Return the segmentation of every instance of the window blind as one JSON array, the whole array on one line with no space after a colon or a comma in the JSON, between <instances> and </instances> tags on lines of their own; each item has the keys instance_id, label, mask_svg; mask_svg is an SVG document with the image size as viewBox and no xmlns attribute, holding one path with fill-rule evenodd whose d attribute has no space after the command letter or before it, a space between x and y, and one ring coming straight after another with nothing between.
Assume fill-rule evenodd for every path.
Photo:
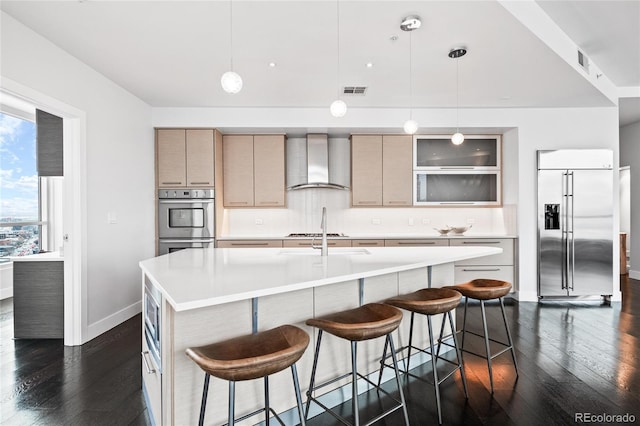
<instances>
[{"instance_id":1,"label":"window blind","mask_svg":"<svg viewBox=\"0 0 640 426\"><path fill-rule=\"evenodd\" d=\"M62 118L40 110L36 109L36 128L37 162L37 170L39 176L63 176L63 120Z\"/></svg>"}]
</instances>

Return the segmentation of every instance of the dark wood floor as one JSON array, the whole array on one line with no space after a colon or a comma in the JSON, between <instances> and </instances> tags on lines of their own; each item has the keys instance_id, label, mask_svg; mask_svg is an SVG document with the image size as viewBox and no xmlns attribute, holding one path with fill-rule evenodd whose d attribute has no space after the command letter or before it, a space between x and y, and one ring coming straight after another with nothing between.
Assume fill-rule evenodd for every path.
<instances>
[{"instance_id":1,"label":"dark wood floor","mask_svg":"<svg viewBox=\"0 0 640 426\"><path fill-rule=\"evenodd\" d=\"M496 358L494 367L495 393L490 395L485 361L470 355L465 356L470 398L465 401L459 376L442 384L443 419L445 424L484 425L574 425L577 412L595 415L634 415L636 423L640 422L640 281L625 278L621 280L623 300L607 307L592 303L527 303L507 302L507 313L516 347L520 374L517 382L508 354ZM141 389L141 318L137 316L80 347L64 347L61 340L13 340L13 307L11 299L0 302L0 425L150 425ZM412 426L437 423L435 399L431 385L405 377L404 387ZM499 305L493 304L488 309L490 332L501 337ZM326 414L310 420L309 426L334 425L335 421ZM401 425L401 416L393 415L379 423L390 426ZM469 339L468 343L480 349L480 339ZM361 396L363 405L373 395ZM378 404L371 398L372 411ZM348 413L348 403L343 409Z\"/></svg>"}]
</instances>

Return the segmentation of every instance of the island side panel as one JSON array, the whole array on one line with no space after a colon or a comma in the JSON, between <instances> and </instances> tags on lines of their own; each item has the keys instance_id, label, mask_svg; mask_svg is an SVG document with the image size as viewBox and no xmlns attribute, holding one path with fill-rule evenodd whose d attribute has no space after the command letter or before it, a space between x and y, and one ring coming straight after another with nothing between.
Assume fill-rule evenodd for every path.
<instances>
[{"instance_id":1,"label":"island side panel","mask_svg":"<svg viewBox=\"0 0 640 426\"><path fill-rule=\"evenodd\" d=\"M165 404L171 397L171 409L169 415L172 420L170 424L177 425L197 424L198 420L205 373L184 353L188 347L204 345L252 333L251 299L208 307L178 312L171 309L168 316L172 335L171 342L171 357L170 364L172 385L170 395L165 395L164 400ZM207 405L207 425L221 414L225 422L228 405L228 382L212 377L210 381ZM262 391L254 392L250 383L239 383L236 387L238 413L243 413L242 408L244 404L255 405L258 398L262 399ZM238 404L241 400L243 405Z\"/></svg>"}]
</instances>

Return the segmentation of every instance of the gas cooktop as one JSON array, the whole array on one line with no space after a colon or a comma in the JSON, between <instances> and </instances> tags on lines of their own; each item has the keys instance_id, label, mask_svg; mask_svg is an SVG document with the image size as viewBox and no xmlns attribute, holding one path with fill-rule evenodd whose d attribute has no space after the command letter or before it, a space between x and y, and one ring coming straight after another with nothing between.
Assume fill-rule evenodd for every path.
<instances>
[{"instance_id":1,"label":"gas cooktop","mask_svg":"<svg viewBox=\"0 0 640 426\"><path fill-rule=\"evenodd\" d=\"M323 234L319 233L291 233L286 237L295 237L314 238L321 238ZM340 233L327 233L327 237L346 237L344 234Z\"/></svg>"}]
</instances>

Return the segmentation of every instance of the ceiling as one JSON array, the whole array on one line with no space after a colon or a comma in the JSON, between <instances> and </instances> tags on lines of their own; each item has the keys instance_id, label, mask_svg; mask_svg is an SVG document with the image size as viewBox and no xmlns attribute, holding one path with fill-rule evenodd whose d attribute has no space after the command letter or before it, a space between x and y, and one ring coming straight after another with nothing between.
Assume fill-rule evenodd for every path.
<instances>
[{"instance_id":1,"label":"ceiling","mask_svg":"<svg viewBox=\"0 0 640 426\"><path fill-rule=\"evenodd\" d=\"M343 95L349 107L376 108L424 107L429 108L468 107L569 107L612 106L611 100L537 37L497 1L397 1L335 0L245 1L14 1L2 0L0 9L154 107L238 107L305 108L329 106L343 86L367 86L365 95ZM640 89L640 1L585 1L540 1L534 2L564 31L616 87ZM243 91L234 95L223 92L218 78L230 68L231 51L234 69L244 78ZM628 98L621 100L621 125L640 120L640 99ZM420 15L423 27L410 33L399 29L400 20L407 15ZM457 61L448 58L448 50L461 45L468 47L468 54ZM456 64L459 68L459 98L456 102Z\"/></svg>"}]
</instances>

